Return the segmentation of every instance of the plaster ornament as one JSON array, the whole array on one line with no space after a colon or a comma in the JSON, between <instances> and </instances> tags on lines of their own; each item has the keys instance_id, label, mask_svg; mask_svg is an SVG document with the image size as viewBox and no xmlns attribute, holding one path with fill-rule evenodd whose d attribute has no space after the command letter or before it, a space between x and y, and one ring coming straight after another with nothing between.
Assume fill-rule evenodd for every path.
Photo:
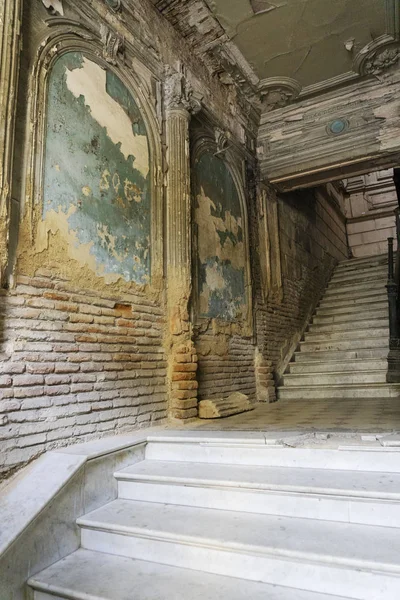
<instances>
[{"instance_id":1,"label":"plaster ornament","mask_svg":"<svg viewBox=\"0 0 400 600\"><path fill-rule=\"evenodd\" d=\"M380 75L387 69L394 65L398 62L400 55L400 47L389 47L391 48L386 48L380 51L378 50L372 53L365 61L363 67L363 74L368 75Z\"/></svg>"},{"instance_id":2,"label":"plaster ornament","mask_svg":"<svg viewBox=\"0 0 400 600\"><path fill-rule=\"evenodd\" d=\"M174 110L183 109L192 114L198 113L201 109L201 101L203 96L193 90L193 87L187 79L182 68L179 72L168 65L166 72L165 89L165 101L166 107L170 110Z\"/></svg>"},{"instance_id":3,"label":"plaster ornament","mask_svg":"<svg viewBox=\"0 0 400 600\"><path fill-rule=\"evenodd\" d=\"M269 111L286 106L296 99L300 93L301 89L301 85L294 79L282 77L274 77L260 81L259 88L260 96L264 111Z\"/></svg>"},{"instance_id":4,"label":"plaster ornament","mask_svg":"<svg viewBox=\"0 0 400 600\"><path fill-rule=\"evenodd\" d=\"M101 37L103 45L103 58L109 63L115 65L117 64L118 55L123 53L123 39L112 31L106 26L102 25L101 28Z\"/></svg>"},{"instance_id":5,"label":"plaster ornament","mask_svg":"<svg viewBox=\"0 0 400 600\"><path fill-rule=\"evenodd\" d=\"M61 0L42 0L42 2L46 8L50 13L50 14L55 16L58 15L64 16L64 12L62 2Z\"/></svg>"},{"instance_id":6,"label":"plaster ornament","mask_svg":"<svg viewBox=\"0 0 400 600\"><path fill-rule=\"evenodd\" d=\"M220 128L216 128L215 131L215 139L217 146L217 152L214 154L220 154L226 152L226 151L229 147L228 141L229 139L230 135L228 131L224 131Z\"/></svg>"}]
</instances>

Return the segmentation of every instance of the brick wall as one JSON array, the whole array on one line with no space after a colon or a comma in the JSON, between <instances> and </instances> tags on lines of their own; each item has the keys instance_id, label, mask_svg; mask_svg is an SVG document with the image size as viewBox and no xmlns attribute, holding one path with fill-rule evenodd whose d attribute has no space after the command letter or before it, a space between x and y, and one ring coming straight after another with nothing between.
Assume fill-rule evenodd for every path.
<instances>
[{"instance_id":1,"label":"brick wall","mask_svg":"<svg viewBox=\"0 0 400 600\"><path fill-rule=\"evenodd\" d=\"M281 294L264 297L261 292L261 280L257 252L253 256L253 270L255 299L254 304L258 348L260 352L259 362L260 374L270 379L272 371L277 381L289 361L314 310L323 293L335 265L348 257L345 221L335 198L327 188L319 188L314 190L305 190L283 195L277 198L278 204L280 251L280 257L282 273L282 287ZM252 228L253 242L257 247L258 237L258 218L252 206ZM272 389L270 400L275 398Z\"/></svg>"},{"instance_id":2,"label":"brick wall","mask_svg":"<svg viewBox=\"0 0 400 600\"><path fill-rule=\"evenodd\" d=\"M164 320L162 306L142 295L120 294L118 299L88 291L71 289L67 283L44 275L35 278L19 277L17 287L9 292L2 290L0 294L0 450L2 457L0 475L8 474L42 452L59 446L132 430L141 426L147 426L164 418L167 410L166 387L166 364L163 346Z\"/></svg>"},{"instance_id":3,"label":"brick wall","mask_svg":"<svg viewBox=\"0 0 400 600\"><path fill-rule=\"evenodd\" d=\"M252 338L239 335L227 336L220 334L217 338L212 334L203 334L198 337L197 342L199 367L198 372L198 381L199 385L198 394L199 400L214 398L225 398L235 391L239 391L249 396L251 400L255 400L256 388L254 365L254 344Z\"/></svg>"}]
</instances>

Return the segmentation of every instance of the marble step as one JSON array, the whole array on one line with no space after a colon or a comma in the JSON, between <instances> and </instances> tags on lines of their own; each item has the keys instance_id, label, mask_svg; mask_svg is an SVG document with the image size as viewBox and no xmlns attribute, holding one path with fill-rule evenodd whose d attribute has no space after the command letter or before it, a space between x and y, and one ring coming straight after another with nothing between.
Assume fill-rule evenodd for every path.
<instances>
[{"instance_id":1,"label":"marble step","mask_svg":"<svg viewBox=\"0 0 400 600\"><path fill-rule=\"evenodd\" d=\"M387 278L382 278L374 280L362 282L349 282L348 284L332 285L328 284L328 286L325 292L325 297L348 296L358 296L366 292L380 291L385 292L385 286L387 282Z\"/></svg>"},{"instance_id":2,"label":"marble step","mask_svg":"<svg viewBox=\"0 0 400 600\"><path fill-rule=\"evenodd\" d=\"M348 447L336 449L290 447L275 445L265 445L255 444L249 435L248 443L244 440L245 431L240 443L230 443L226 441L216 442L212 437L208 438L204 436L201 441L187 439L179 441L167 432L162 438L149 436L145 454L145 460L170 461L227 465L249 465L267 467L284 467L302 469L323 469L352 471L400 473L400 450L393 450L389 451L380 447Z\"/></svg>"},{"instance_id":3,"label":"marble step","mask_svg":"<svg viewBox=\"0 0 400 600\"><path fill-rule=\"evenodd\" d=\"M373 398L392 398L399 401L400 395L400 385L396 387L397 384L375 383L363 384L360 383L356 384L345 383L341 384L325 384L320 385L316 384L305 384L295 386L282 386L277 389L279 399L291 399L295 400L306 399L330 399L339 398L352 400L356 398L360 399Z\"/></svg>"},{"instance_id":4,"label":"marble step","mask_svg":"<svg viewBox=\"0 0 400 600\"><path fill-rule=\"evenodd\" d=\"M81 544L84 549L113 554L221 575L235 577L276 585L290 584L294 587L309 591L349 597L355 600L375 600L379 598L397 598L400 593L400 530L396 528L380 527L248 513L118 499L78 519L77 523L81 528Z\"/></svg>"},{"instance_id":5,"label":"marble step","mask_svg":"<svg viewBox=\"0 0 400 600\"><path fill-rule=\"evenodd\" d=\"M309 326L308 332L313 333L326 332L327 334L339 331L350 331L357 332L361 330L365 330L383 328L388 328L388 317L375 317L377 318L363 319L354 319L341 322L323 322L319 321L315 322L315 318Z\"/></svg>"},{"instance_id":6,"label":"marble step","mask_svg":"<svg viewBox=\"0 0 400 600\"><path fill-rule=\"evenodd\" d=\"M355 471L339 471L324 469L305 469L278 467L227 465L185 462L145 460L115 473L118 484L118 498L190 506L202 508L223 509L255 513L345 522L392 527L400 527L400 475L391 473L375 473Z\"/></svg>"},{"instance_id":7,"label":"marble step","mask_svg":"<svg viewBox=\"0 0 400 600\"><path fill-rule=\"evenodd\" d=\"M311 339L300 342L300 351L303 352L328 351L329 350L333 351L366 349L381 348L385 348L388 352L389 342L388 335L378 337L369 337L357 339L330 339L310 341Z\"/></svg>"},{"instance_id":8,"label":"marble step","mask_svg":"<svg viewBox=\"0 0 400 600\"><path fill-rule=\"evenodd\" d=\"M387 265L388 258L386 253L380 255L363 257L347 259L338 263L336 270L349 269L356 269L363 268L367 266L372 266L384 264Z\"/></svg>"},{"instance_id":9,"label":"marble step","mask_svg":"<svg viewBox=\"0 0 400 600\"><path fill-rule=\"evenodd\" d=\"M335 360L327 361L293 362L288 365L288 371L292 374L299 374L314 373L325 374L329 372L359 372L379 370L387 370L388 365L386 359L354 359L346 361Z\"/></svg>"},{"instance_id":10,"label":"marble step","mask_svg":"<svg viewBox=\"0 0 400 600\"><path fill-rule=\"evenodd\" d=\"M350 298L345 296L344 298L340 299L327 300L323 298L319 304L316 312L338 312L359 311L368 309L371 310L373 309L388 308L388 298L385 290L379 292L356 298Z\"/></svg>"},{"instance_id":11,"label":"marble step","mask_svg":"<svg viewBox=\"0 0 400 600\"><path fill-rule=\"evenodd\" d=\"M220 600L349 600L348 598L315 593L306 591L206 573L190 569L186 569L109 554L80 549L29 579L29 583L35 594L32 600Z\"/></svg>"},{"instance_id":12,"label":"marble step","mask_svg":"<svg viewBox=\"0 0 400 600\"><path fill-rule=\"evenodd\" d=\"M381 270L386 274L387 272L387 261L379 263L367 263L356 266L355 264L347 266L343 265L339 265L334 269L333 276L340 275L359 274L373 272Z\"/></svg>"},{"instance_id":13,"label":"marble step","mask_svg":"<svg viewBox=\"0 0 400 600\"><path fill-rule=\"evenodd\" d=\"M367 329L358 328L354 329L349 327L344 330L334 331L329 331L313 329L304 333L304 338L306 342L314 342L321 341L323 342L353 340L354 341L363 340L366 338L375 338L386 337L387 341L389 338L389 327L387 322L385 327L377 327L375 328L371 327Z\"/></svg>"},{"instance_id":14,"label":"marble step","mask_svg":"<svg viewBox=\"0 0 400 600\"><path fill-rule=\"evenodd\" d=\"M362 282L379 280L387 278L388 274L386 267L375 267L367 270L350 272L351 273L334 273L329 282L329 285L331 286L338 285L336 286L345 285L351 283L360 283Z\"/></svg>"},{"instance_id":15,"label":"marble step","mask_svg":"<svg viewBox=\"0 0 400 600\"><path fill-rule=\"evenodd\" d=\"M312 324L319 324L324 325L330 323L343 323L350 322L356 325L359 321L363 321L371 319L388 319L389 313L387 300L383 303L377 303L377 306L360 310L359 308L349 307L347 312L341 310L322 313L318 309L312 320Z\"/></svg>"},{"instance_id":16,"label":"marble step","mask_svg":"<svg viewBox=\"0 0 400 600\"><path fill-rule=\"evenodd\" d=\"M350 350L327 350L307 351L304 349L301 351L295 352L294 357L295 363L314 361L322 362L332 360L345 360L351 361L355 359L386 359L388 354L388 345L380 347L372 348L361 348Z\"/></svg>"},{"instance_id":17,"label":"marble step","mask_svg":"<svg viewBox=\"0 0 400 600\"><path fill-rule=\"evenodd\" d=\"M322 386L356 384L367 384L386 383L387 368L379 370L373 370L366 372L331 372L327 373L299 374L285 374L282 378L282 385L286 387L310 386L315 385Z\"/></svg>"}]
</instances>

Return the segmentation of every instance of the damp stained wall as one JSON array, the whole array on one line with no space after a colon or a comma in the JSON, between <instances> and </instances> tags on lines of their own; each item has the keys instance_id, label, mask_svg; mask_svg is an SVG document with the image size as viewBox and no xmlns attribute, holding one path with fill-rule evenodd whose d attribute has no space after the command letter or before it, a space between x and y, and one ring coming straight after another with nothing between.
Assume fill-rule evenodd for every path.
<instances>
[{"instance_id":1,"label":"damp stained wall","mask_svg":"<svg viewBox=\"0 0 400 600\"><path fill-rule=\"evenodd\" d=\"M195 216L197 251L197 284L198 296L197 301L199 317L216 318L230 322L244 317L246 301L245 294L245 265L246 257L243 233L243 221L239 196L233 177L226 163L211 152L206 150L195 162L193 169L194 173Z\"/></svg>"},{"instance_id":2,"label":"damp stained wall","mask_svg":"<svg viewBox=\"0 0 400 600\"><path fill-rule=\"evenodd\" d=\"M150 238L151 214L150 161L148 139L144 122L134 98L119 78L109 69L105 69L79 52L68 52L60 57L53 66L49 80L44 166L42 231L41 239L45 239L47 231L59 231L67 243L70 255L81 264L85 264L98 275L113 280L122 277L125 281L146 284L150 277Z\"/></svg>"}]
</instances>

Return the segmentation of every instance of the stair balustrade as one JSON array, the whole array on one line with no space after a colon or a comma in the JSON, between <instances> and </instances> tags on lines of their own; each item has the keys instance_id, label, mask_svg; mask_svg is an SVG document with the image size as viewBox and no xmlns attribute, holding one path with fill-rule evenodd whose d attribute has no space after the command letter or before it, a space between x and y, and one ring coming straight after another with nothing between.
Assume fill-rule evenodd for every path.
<instances>
[{"instance_id":1,"label":"stair balustrade","mask_svg":"<svg viewBox=\"0 0 400 600\"><path fill-rule=\"evenodd\" d=\"M388 296L389 314L389 348L388 361L387 382L392 383L400 383L400 304L399 300L400 278L400 254L397 250L395 254L393 245L394 237L388 237L388 279L386 287ZM400 222L399 211L397 208L396 213L396 228L397 248L400 248Z\"/></svg>"}]
</instances>

